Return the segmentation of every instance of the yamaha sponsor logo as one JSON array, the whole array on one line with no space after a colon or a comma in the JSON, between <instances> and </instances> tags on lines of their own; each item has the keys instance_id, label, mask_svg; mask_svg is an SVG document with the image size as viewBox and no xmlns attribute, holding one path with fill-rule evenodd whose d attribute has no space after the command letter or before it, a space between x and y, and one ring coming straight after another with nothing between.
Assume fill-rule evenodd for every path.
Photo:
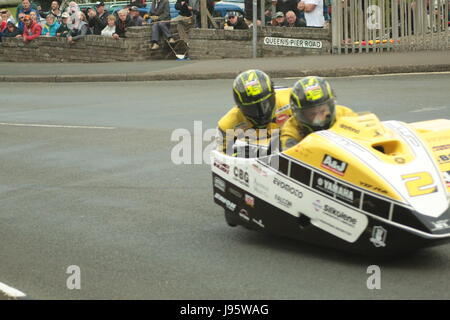
<instances>
[{"instance_id":1,"label":"yamaha sponsor logo","mask_svg":"<svg viewBox=\"0 0 450 320\"><path fill-rule=\"evenodd\" d=\"M342 198L351 202L353 202L354 198L354 191L334 181L321 177L320 176L317 180L317 188L328 192L332 194L335 194Z\"/></svg>"},{"instance_id":2,"label":"yamaha sponsor logo","mask_svg":"<svg viewBox=\"0 0 450 320\"><path fill-rule=\"evenodd\" d=\"M302 198L303 197L303 193L301 191L287 183L284 182L275 177L273 181L273 185L274 184L282 189L286 190L288 192L293 195L294 195L298 198Z\"/></svg>"},{"instance_id":3,"label":"yamaha sponsor logo","mask_svg":"<svg viewBox=\"0 0 450 320\"><path fill-rule=\"evenodd\" d=\"M214 186L223 192L225 192L226 186L225 182L221 179L217 177L215 177L214 180Z\"/></svg>"},{"instance_id":4,"label":"yamaha sponsor logo","mask_svg":"<svg viewBox=\"0 0 450 320\"><path fill-rule=\"evenodd\" d=\"M214 161L214 166L218 168L222 171L226 173L227 175L229 172L230 167L229 165L222 162L216 159Z\"/></svg>"},{"instance_id":5,"label":"yamaha sponsor logo","mask_svg":"<svg viewBox=\"0 0 450 320\"><path fill-rule=\"evenodd\" d=\"M218 193L215 193L215 199L216 199L224 204L227 208L229 210L233 212L236 208L236 204L235 204Z\"/></svg>"},{"instance_id":6,"label":"yamaha sponsor logo","mask_svg":"<svg viewBox=\"0 0 450 320\"><path fill-rule=\"evenodd\" d=\"M342 176L344 175L348 165L346 162L336 159L331 156L327 154L326 153L321 164L322 167L335 173Z\"/></svg>"},{"instance_id":7,"label":"yamaha sponsor logo","mask_svg":"<svg viewBox=\"0 0 450 320\"><path fill-rule=\"evenodd\" d=\"M291 208L292 207L292 203L291 201L276 194L275 195L275 199L277 202L278 203L287 208Z\"/></svg>"},{"instance_id":8,"label":"yamaha sponsor logo","mask_svg":"<svg viewBox=\"0 0 450 320\"><path fill-rule=\"evenodd\" d=\"M235 180L248 187L249 185L249 173L237 167L234 167L233 172L234 176L234 180Z\"/></svg>"}]
</instances>

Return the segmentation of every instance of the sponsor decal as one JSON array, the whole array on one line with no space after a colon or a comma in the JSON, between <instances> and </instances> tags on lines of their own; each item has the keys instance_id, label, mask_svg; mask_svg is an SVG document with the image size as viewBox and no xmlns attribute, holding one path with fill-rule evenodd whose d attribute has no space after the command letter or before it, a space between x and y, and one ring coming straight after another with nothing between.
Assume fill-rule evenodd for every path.
<instances>
[{"instance_id":1,"label":"sponsor decal","mask_svg":"<svg viewBox=\"0 0 450 320\"><path fill-rule=\"evenodd\" d=\"M256 164L252 164L252 166L251 166L253 170L257 172L259 175L263 176L267 176L268 174L267 172L258 165Z\"/></svg>"},{"instance_id":2,"label":"sponsor decal","mask_svg":"<svg viewBox=\"0 0 450 320\"><path fill-rule=\"evenodd\" d=\"M290 104L286 104L288 105L283 106L276 111L275 114L278 114L290 109Z\"/></svg>"},{"instance_id":3,"label":"sponsor decal","mask_svg":"<svg viewBox=\"0 0 450 320\"><path fill-rule=\"evenodd\" d=\"M222 162L216 159L214 161L214 166L218 168L227 174L229 173L230 167L229 165Z\"/></svg>"},{"instance_id":4,"label":"sponsor decal","mask_svg":"<svg viewBox=\"0 0 450 320\"><path fill-rule=\"evenodd\" d=\"M265 45L279 46L296 47L302 48L317 49L321 49L323 45L322 41L314 40L293 39L289 38L267 37L265 37L263 41Z\"/></svg>"},{"instance_id":5,"label":"sponsor decal","mask_svg":"<svg viewBox=\"0 0 450 320\"><path fill-rule=\"evenodd\" d=\"M276 123L279 125L281 125L285 123L289 118L290 117L286 114L281 114L276 116Z\"/></svg>"},{"instance_id":6,"label":"sponsor decal","mask_svg":"<svg viewBox=\"0 0 450 320\"><path fill-rule=\"evenodd\" d=\"M389 193L387 191L387 190L381 188L376 186L374 186L370 184L360 181L360 185L368 189L372 189L373 191L378 192L385 194Z\"/></svg>"},{"instance_id":7,"label":"sponsor decal","mask_svg":"<svg viewBox=\"0 0 450 320\"><path fill-rule=\"evenodd\" d=\"M444 173L444 179L446 183L447 187L450 187L450 170L445 172Z\"/></svg>"},{"instance_id":8,"label":"sponsor decal","mask_svg":"<svg viewBox=\"0 0 450 320\"><path fill-rule=\"evenodd\" d=\"M247 221L250 221L250 217L247 211L248 210L242 209L241 209L239 213L239 216L243 219Z\"/></svg>"},{"instance_id":9,"label":"sponsor decal","mask_svg":"<svg viewBox=\"0 0 450 320\"><path fill-rule=\"evenodd\" d=\"M361 131L350 126L343 124L341 124L340 127L341 128L352 132L356 134L359 134L360 132Z\"/></svg>"},{"instance_id":10,"label":"sponsor decal","mask_svg":"<svg viewBox=\"0 0 450 320\"><path fill-rule=\"evenodd\" d=\"M359 207L361 193L358 191L339 183L319 174L314 174L313 188L314 188L332 196L336 196L337 199L344 201L354 206Z\"/></svg>"},{"instance_id":11,"label":"sponsor decal","mask_svg":"<svg viewBox=\"0 0 450 320\"><path fill-rule=\"evenodd\" d=\"M225 192L226 184L223 180L217 177L215 177L214 180L214 186L223 192Z\"/></svg>"},{"instance_id":12,"label":"sponsor decal","mask_svg":"<svg viewBox=\"0 0 450 320\"><path fill-rule=\"evenodd\" d=\"M445 219L445 220L432 221L433 226L434 228L430 231L437 231L446 229L450 228L449 221L449 219Z\"/></svg>"},{"instance_id":13,"label":"sponsor decal","mask_svg":"<svg viewBox=\"0 0 450 320\"><path fill-rule=\"evenodd\" d=\"M432 147L433 151L440 151L448 149L450 149L450 144L448 144L444 145L436 146Z\"/></svg>"},{"instance_id":14,"label":"sponsor decal","mask_svg":"<svg viewBox=\"0 0 450 320\"><path fill-rule=\"evenodd\" d=\"M275 177L273 181L273 185L274 184L282 189L286 190L286 191L300 199L303 198L303 193L298 189L294 187L289 184L282 181Z\"/></svg>"},{"instance_id":15,"label":"sponsor decal","mask_svg":"<svg viewBox=\"0 0 450 320\"><path fill-rule=\"evenodd\" d=\"M291 201L276 194L275 195L275 199L277 202L278 203L287 208L291 208L292 207L292 203Z\"/></svg>"},{"instance_id":16,"label":"sponsor decal","mask_svg":"<svg viewBox=\"0 0 450 320\"><path fill-rule=\"evenodd\" d=\"M439 163L443 164L444 163L449 163L450 161L450 154L446 155L440 155L438 158Z\"/></svg>"},{"instance_id":17,"label":"sponsor decal","mask_svg":"<svg viewBox=\"0 0 450 320\"><path fill-rule=\"evenodd\" d=\"M406 162L404 158L400 157L395 157L394 159L397 163L402 164L404 164Z\"/></svg>"},{"instance_id":18,"label":"sponsor decal","mask_svg":"<svg viewBox=\"0 0 450 320\"><path fill-rule=\"evenodd\" d=\"M249 173L237 167L234 167L233 171L234 175L234 180L248 187L249 185Z\"/></svg>"},{"instance_id":19,"label":"sponsor decal","mask_svg":"<svg viewBox=\"0 0 450 320\"><path fill-rule=\"evenodd\" d=\"M246 205L247 205L253 208L255 203L254 197L251 196L247 194L245 194L245 201Z\"/></svg>"},{"instance_id":20,"label":"sponsor decal","mask_svg":"<svg viewBox=\"0 0 450 320\"><path fill-rule=\"evenodd\" d=\"M386 242L387 232L383 227L379 226L374 226L372 231L372 235L370 239L370 240L374 245L376 247L384 247L386 246Z\"/></svg>"},{"instance_id":21,"label":"sponsor decal","mask_svg":"<svg viewBox=\"0 0 450 320\"><path fill-rule=\"evenodd\" d=\"M258 182L259 181L255 178L253 181L253 190L257 193L258 193L263 196L267 198L269 195L269 189L267 186L262 183Z\"/></svg>"},{"instance_id":22,"label":"sponsor decal","mask_svg":"<svg viewBox=\"0 0 450 320\"><path fill-rule=\"evenodd\" d=\"M317 212L321 212L349 226L353 227L357 224L357 219L349 215L344 212L337 209L330 205L326 204L323 205L320 200L315 200L317 201L313 202L314 210Z\"/></svg>"},{"instance_id":23,"label":"sponsor decal","mask_svg":"<svg viewBox=\"0 0 450 320\"><path fill-rule=\"evenodd\" d=\"M322 167L337 174L343 177L348 166L346 162L336 159L331 156L327 154L326 153L322 161L321 166Z\"/></svg>"},{"instance_id":24,"label":"sponsor decal","mask_svg":"<svg viewBox=\"0 0 450 320\"><path fill-rule=\"evenodd\" d=\"M262 221L261 219L257 220L254 218L251 220L256 224L262 228L265 228L265 226Z\"/></svg>"},{"instance_id":25,"label":"sponsor decal","mask_svg":"<svg viewBox=\"0 0 450 320\"><path fill-rule=\"evenodd\" d=\"M242 193L238 191L231 187L228 188L229 193L236 197L240 199L241 197L242 199Z\"/></svg>"},{"instance_id":26,"label":"sponsor decal","mask_svg":"<svg viewBox=\"0 0 450 320\"><path fill-rule=\"evenodd\" d=\"M236 208L236 204L235 204L218 193L215 194L215 199L216 199L223 203L227 208L229 210L233 213Z\"/></svg>"}]
</instances>

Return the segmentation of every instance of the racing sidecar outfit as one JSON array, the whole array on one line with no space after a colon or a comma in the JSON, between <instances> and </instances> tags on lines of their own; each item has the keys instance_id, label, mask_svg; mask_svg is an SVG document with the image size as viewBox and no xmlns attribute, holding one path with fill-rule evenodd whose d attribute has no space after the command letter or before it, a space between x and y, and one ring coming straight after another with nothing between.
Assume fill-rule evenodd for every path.
<instances>
[{"instance_id":1,"label":"racing sidecar outfit","mask_svg":"<svg viewBox=\"0 0 450 320\"><path fill-rule=\"evenodd\" d=\"M217 144L217 149L221 152L231 155L235 153L233 148L235 141L239 138L242 133L246 134L247 129L254 129L255 140L269 140L275 129L279 130L284 123L291 117L292 113L289 100L292 88L280 88L275 90L275 106L273 110L271 122L264 128L257 128L252 122L248 120L237 106L233 107L227 114L220 119L218 123ZM260 129L266 129L264 131Z\"/></svg>"},{"instance_id":2,"label":"racing sidecar outfit","mask_svg":"<svg viewBox=\"0 0 450 320\"><path fill-rule=\"evenodd\" d=\"M299 122L295 117L291 117L284 125L281 129L280 133L281 147L283 151L290 148L294 146L302 140L309 134L313 132L312 129L299 123ZM339 105L336 105L336 122L340 117L351 116L357 116L357 114L347 107Z\"/></svg>"}]
</instances>

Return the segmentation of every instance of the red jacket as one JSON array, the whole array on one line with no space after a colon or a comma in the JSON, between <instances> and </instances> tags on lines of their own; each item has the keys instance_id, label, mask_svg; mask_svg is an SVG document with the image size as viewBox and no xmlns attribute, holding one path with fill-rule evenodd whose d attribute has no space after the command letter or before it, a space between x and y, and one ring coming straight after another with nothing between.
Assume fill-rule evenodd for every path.
<instances>
[{"instance_id":1,"label":"red jacket","mask_svg":"<svg viewBox=\"0 0 450 320\"><path fill-rule=\"evenodd\" d=\"M23 38L30 41L40 36L42 31L42 29L41 25L33 21L31 23L31 27L30 25L29 29L25 23L24 28Z\"/></svg>"}]
</instances>

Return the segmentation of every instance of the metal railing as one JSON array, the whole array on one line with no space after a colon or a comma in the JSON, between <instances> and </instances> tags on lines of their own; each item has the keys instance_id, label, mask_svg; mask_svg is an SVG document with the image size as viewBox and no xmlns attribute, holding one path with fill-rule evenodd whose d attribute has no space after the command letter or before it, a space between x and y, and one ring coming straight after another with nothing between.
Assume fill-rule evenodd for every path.
<instances>
[{"instance_id":1,"label":"metal railing","mask_svg":"<svg viewBox=\"0 0 450 320\"><path fill-rule=\"evenodd\" d=\"M434 50L449 50L449 0L333 0L332 13L332 41L333 53L353 53L380 52L401 50L408 51L429 49Z\"/></svg>"}]
</instances>

